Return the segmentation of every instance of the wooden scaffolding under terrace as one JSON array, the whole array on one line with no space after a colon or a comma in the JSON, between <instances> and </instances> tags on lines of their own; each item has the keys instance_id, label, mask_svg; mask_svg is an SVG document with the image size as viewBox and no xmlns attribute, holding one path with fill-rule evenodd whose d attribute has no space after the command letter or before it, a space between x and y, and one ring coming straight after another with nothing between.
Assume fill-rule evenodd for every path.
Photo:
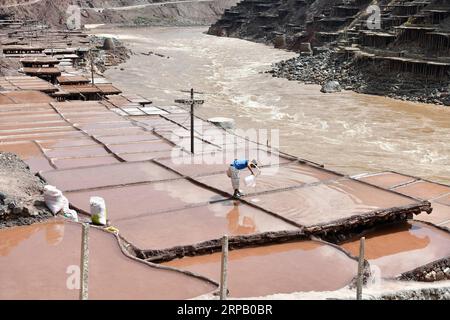
<instances>
[{"instance_id":1,"label":"wooden scaffolding under terrace","mask_svg":"<svg viewBox=\"0 0 450 320\"><path fill-rule=\"evenodd\" d=\"M401 25L403 26L394 27L395 32L396 30L397 40L399 42L409 42L413 41L415 42L422 43L426 40L427 34L427 33L432 32L433 32L437 29L435 27L415 26L409 26Z\"/></svg>"},{"instance_id":2,"label":"wooden scaffolding under terrace","mask_svg":"<svg viewBox=\"0 0 450 320\"><path fill-rule=\"evenodd\" d=\"M395 35L388 33L383 32L367 31L360 31L359 40L359 44L363 46L381 48L385 48L391 43L395 41L396 37Z\"/></svg>"},{"instance_id":3,"label":"wooden scaffolding under terrace","mask_svg":"<svg viewBox=\"0 0 450 320\"><path fill-rule=\"evenodd\" d=\"M426 39L425 44L426 48L430 53L434 53L439 56L450 56L450 32L430 32L426 34Z\"/></svg>"},{"instance_id":4,"label":"wooden scaffolding under terrace","mask_svg":"<svg viewBox=\"0 0 450 320\"><path fill-rule=\"evenodd\" d=\"M380 65L380 67L385 68L387 72L391 72L410 73L427 80L430 79L448 79L450 76L450 63L439 61L434 61L402 57L388 56L381 56L361 51L357 51L356 54L358 59L362 61L369 60Z\"/></svg>"},{"instance_id":5,"label":"wooden scaffolding under terrace","mask_svg":"<svg viewBox=\"0 0 450 320\"><path fill-rule=\"evenodd\" d=\"M15 45L11 45L9 46L4 46L3 49L3 53L6 55L28 54L38 54L42 53L45 49L46 48L40 47L29 46Z\"/></svg>"}]
</instances>

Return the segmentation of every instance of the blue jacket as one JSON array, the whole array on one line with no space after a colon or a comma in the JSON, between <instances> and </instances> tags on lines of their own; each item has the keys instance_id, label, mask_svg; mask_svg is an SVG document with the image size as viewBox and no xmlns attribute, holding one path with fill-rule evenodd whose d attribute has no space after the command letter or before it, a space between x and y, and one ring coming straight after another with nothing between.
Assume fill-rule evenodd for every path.
<instances>
[{"instance_id":1,"label":"blue jacket","mask_svg":"<svg viewBox=\"0 0 450 320\"><path fill-rule=\"evenodd\" d=\"M246 169L248 166L248 160L239 160L237 159L232 162L234 163L231 163L231 166L235 167L236 169L241 170Z\"/></svg>"}]
</instances>

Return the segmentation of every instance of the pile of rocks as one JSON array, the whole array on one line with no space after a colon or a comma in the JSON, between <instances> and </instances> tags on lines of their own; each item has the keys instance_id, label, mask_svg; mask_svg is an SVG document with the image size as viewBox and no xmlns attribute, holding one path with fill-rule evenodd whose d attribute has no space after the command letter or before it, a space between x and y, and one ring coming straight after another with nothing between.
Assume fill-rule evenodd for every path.
<instances>
[{"instance_id":1,"label":"pile of rocks","mask_svg":"<svg viewBox=\"0 0 450 320\"><path fill-rule=\"evenodd\" d=\"M402 274L399 278L401 280L408 280L430 282L446 280L450 280L450 257L449 257L431 263L406 273Z\"/></svg>"},{"instance_id":2,"label":"pile of rocks","mask_svg":"<svg viewBox=\"0 0 450 320\"><path fill-rule=\"evenodd\" d=\"M116 66L121 64L127 61L130 57L131 52L120 40L113 38L100 37L94 36L90 39L98 50L94 54L94 63L99 73L103 73L110 67Z\"/></svg>"},{"instance_id":3,"label":"pile of rocks","mask_svg":"<svg viewBox=\"0 0 450 320\"><path fill-rule=\"evenodd\" d=\"M268 72L271 73L276 77L285 78L289 80L299 81L307 83L322 84L330 80L337 80L336 77L336 61L334 57L334 51L328 50L315 55L309 56L299 56L273 65L273 69Z\"/></svg>"},{"instance_id":4,"label":"pile of rocks","mask_svg":"<svg viewBox=\"0 0 450 320\"><path fill-rule=\"evenodd\" d=\"M450 267L446 267L448 268L437 270L438 271L433 270L428 273L425 273L424 276L424 280L427 281L431 282L435 281L439 281L443 280L450 279Z\"/></svg>"},{"instance_id":5,"label":"pile of rocks","mask_svg":"<svg viewBox=\"0 0 450 320\"><path fill-rule=\"evenodd\" d=\"M429 79L425 81L409 74L395 73L388 73L378 65L374 65L368 62L364 63L354 58L348 58L344 55L340 55L335 49L330 49L326 50L322 50L314 56L301 56L274 64L271 71L267 71L275 77L285 78L289 80L298 81L308 84L318 84L323 85L331 81L336 81L344 90L352 90L356 92L370 94L381 95L403 100L418 102L431 103L450 106L450 79L447 81Z\"/></svg>"},{"instance_id":6,"label":"pile of rocks","mask_svg":"<svg viewBox=\"0 0 450 320\"><path fill-rule=\"evenodd\" d=\"M46 206L42 194L44 185L43 181L31 173L27 165L15 154L0 152L0 227L27 224L53 216Z\"/></svg>"},{"instance_id":7,"label":"pile of rocks","mask_svg":"<svg viewBox=\"0 0 450 320\"><path fill-rule=\"evenodd\" d=\"M440 287L420 288L409 290L408 289L382 294L374 299L382 300L450 300L450 288L445 286Z\"/></svg>"}]
</instances>

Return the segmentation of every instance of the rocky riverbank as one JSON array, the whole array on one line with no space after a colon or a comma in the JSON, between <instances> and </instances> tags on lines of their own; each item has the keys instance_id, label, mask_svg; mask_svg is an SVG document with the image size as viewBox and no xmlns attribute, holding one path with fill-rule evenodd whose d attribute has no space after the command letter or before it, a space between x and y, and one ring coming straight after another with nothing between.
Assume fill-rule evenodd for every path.
<instances>
[{"instance_id":1,"label":"rocky riverbank","mask_svg":"<svg viewBox=\"0 0 450 320\"><path fill-rule=\"evenodd\" d=\"M98 50L94 51L94 64L98 72L101 73L105 72L109 67L117 66L125 62L129 59L131 54L133 54L131 50L126 47L121 41L115 38L111 38L95 36L91 36L91 41Z\"/></svg>"},{"instance_id":2,"label":"rocky riverbank","mask_svg":"<svg viewBox=\"0 0 450 320\"><path fill-rule=\"evenodd\" d=\"M300 55L295 58L274 64L272 69L267 73L271 73L274 77L285 78L289 80L323 85L330 81L337 81L343 89L362 93L386 96L397 99L450 106L450 81L445 82L437 80L420 78L408 73L388 73L382 69L369 63L363 63L355 59L349 59L343 55L332 49L326 49L316 53L315 55L307 56Z\"/></svg>"}]
</instances>

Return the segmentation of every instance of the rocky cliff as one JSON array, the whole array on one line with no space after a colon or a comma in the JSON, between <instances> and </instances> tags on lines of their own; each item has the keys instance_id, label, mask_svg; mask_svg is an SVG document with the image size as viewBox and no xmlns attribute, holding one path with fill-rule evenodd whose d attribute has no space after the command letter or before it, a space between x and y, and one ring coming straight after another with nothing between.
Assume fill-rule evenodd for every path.
<instances>
[{"instance_id":1,"label":"rocky cliff","mask_svg":"<svg viewBox=\"0 0 450 320\"><path fill-rule=\"evenodd\" d=\"M112 23L133 25L209 25L214 22L220 17L224 10L236 4L238 0L187 0L175 1L153 0L80 0L76 1L68 0L11 0L0 6L0 19L34 20L52 25L65 25L67 18L66 11L70 5L75 4L81 8L81 20L82 24L101 23Z\"/></svg>"}]
</instances>

